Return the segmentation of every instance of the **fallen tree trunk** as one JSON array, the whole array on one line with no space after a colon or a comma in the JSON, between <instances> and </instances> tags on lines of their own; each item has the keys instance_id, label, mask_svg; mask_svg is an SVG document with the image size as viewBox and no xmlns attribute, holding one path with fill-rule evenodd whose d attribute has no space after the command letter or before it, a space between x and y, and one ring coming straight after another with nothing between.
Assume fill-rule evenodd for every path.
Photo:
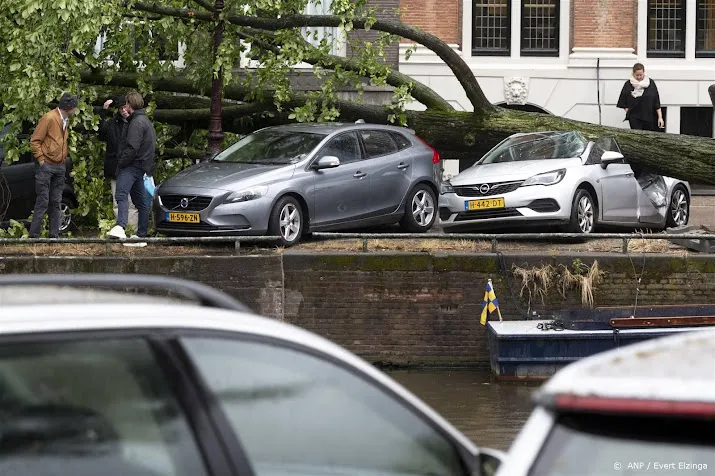
<instances>
[{"instance_id":1,"label":"fallen tree trunk","mask_svg":"<svg viewBox=\"0 0 715 476\"><path fill-rule=\"evenodd\" d=\"M671 177L703 184L715 184L715 140L708 138L615 128L565 119L555 116L495 108L495 112L423 111L407 111L408 126L437 149L444 158L463 159L475 159L480 157L500 141L514 133L550 130L572 130L582 132L589 140L609 135L616 138L628 160L635 167ZM230 121L225 121L227 132L248 133L261 127L292 122L285 113L277 113L271 104L267 102L262 104L247 104L236 106ZM361 119L369 123L387 124L389 113L384 107L339 100L340 121L351 122ZM169 124L183 125L193 121L202 128L207 127L205 110L156 110L156 119L162 118ZM205 89L197 88L181 78L148 79L155 91L201 94ZM114 74L109 82L111 86L136 87L137 76L130 74ZM242 86L230 85L225 90L226 99L243 100L248 92ZM105 76L101 74L82 73L82 81L89 84L104 84ZM301 96L296 94L294 102L284 104L286 108L302 104ZM238 111L249 112L253 108L254 113L241 115ZM257 114L258 109L274 115Z\"/></svg>"}]
</instances>

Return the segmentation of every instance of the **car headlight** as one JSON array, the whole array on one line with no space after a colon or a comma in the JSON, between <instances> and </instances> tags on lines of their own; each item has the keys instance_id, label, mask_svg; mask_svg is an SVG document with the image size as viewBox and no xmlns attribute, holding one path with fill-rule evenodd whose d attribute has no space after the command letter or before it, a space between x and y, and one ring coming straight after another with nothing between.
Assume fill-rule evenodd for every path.
<instances>
[{"instance_id":1,"label":"car headlight","mask_svg":"<svg viewBox=\"0 0 715 476\"><path fill-rule=\"evenodd\" d=\"M236 192L230 194L224 201L228 203L232 203L243 202L253 200L259 198L263 196L267 193L268 186L256 186Z\"/></svg>"},{"instance_id":2,"label":"car headlight","mask_svg":"<svg viewBox=\"0 0 715 476\"><path fill-rule=\"evenodd\" d=\"M566 168L557 170L532 176L528 178L523 182L521 186L542 185L553 185L559 183L564 177L566 172Z\"/></svg>"},{"instance_id":3,"label":"car headlight","mask_svg":"<svg viewBox=\"0 0 715 476\"><path fill-rule=\"evenodd\" d=\"M453 193L455 192L453 187L451 183L448 181L443 181L441 184L440 190L440 194Z\"/></svg>"}]
</instances>

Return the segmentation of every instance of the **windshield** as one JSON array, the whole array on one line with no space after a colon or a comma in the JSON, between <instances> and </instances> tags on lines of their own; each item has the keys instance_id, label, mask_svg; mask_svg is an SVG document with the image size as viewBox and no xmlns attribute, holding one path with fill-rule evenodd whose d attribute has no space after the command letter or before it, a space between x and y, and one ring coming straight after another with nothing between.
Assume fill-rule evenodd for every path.
<instances>
[{"instance_id":1,"label":"windshield","mask_svg":"<svg viewBox=\"0 0 715 476\"><path fill-rule=\"evenodd\" d=\"M269 129L256 132L243 138L235 144L216 156L213 160L220 162L243 163L270 165L283 165L294 164L304 159L326 136L322 134L284 130Z\"/></svg>"},{"instance_id":2,"label":"windshield","mask_svg":"<svg viewBox=\"0 0 715 476\"><path fill-rule=\"evenodd\" d=\"M564 132L547 134L539 133L510 137L489 152L477 165L521 161L579 157L586 148L588 142L579 132Z\"/></svg>"},{"instance_id":3,"label":"windshield","mask_svg":"<svg viewBox=\"0 0 715 476\"><path fill-rule=\"evenodd\" d=\"M618 476L642 474L695 475L712 474L715 469L715 435L711 430L712 423L707 420L685 419L664 417L642 417L627 415L580 415L561 415L530 471L528 476Z\"/></svg>"}]
</instances>

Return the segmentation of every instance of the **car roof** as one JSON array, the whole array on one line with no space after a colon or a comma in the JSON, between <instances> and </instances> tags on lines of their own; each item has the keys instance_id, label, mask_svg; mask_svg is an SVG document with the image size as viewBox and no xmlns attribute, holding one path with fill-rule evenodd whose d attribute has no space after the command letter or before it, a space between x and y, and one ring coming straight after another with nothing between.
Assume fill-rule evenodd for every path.
<instances>
[{"instance_id":1,"label":"car roof","mask_svg":"<svg viewBox=\"0 0 715 476\"><path fill-rule=\"evenodd\" d=\"M414 130L403 127L378 124L364 123L325 122L319 123L297 123L272 126L266 129L293 131L298 132L308 132L324 134L328 135L342 130L363 129L379 129L414 134Z\"/></svg>"},{"instance_id":2,"label":"car roof","mask_svg":"<svg viewBox=\"0 0 715 476\"><path fill-rule=\"evenodd\" d=\"M72 302L68 299L48 299L32 305L20 302L0 301L0 338L20 334L122 330L188 330L238 333L273 339L310 348L353 367L381 383L436 422L467 450L475 453L479 450L471 441L431 408L378 369L340 346L309 331L273 318L268 318L244 312L201 306L134 294L115 293L123 296L124 302L115 302L111 292L99 292L95 300ZM11 286L7 288L17 291L18 287Z\"/></svg>"},{"instance_id":3,"label":"car roof","mask_svg":"<svg viewBox=\"0 0 715 476\"><path fill-rule=\"evenodd\" d=\"M539 391L540 397L567 395L582 397L620 398L670 401L715 402L715 328L682 333L653 339L597 354L572 363L555 374Z\"/></svg>"}]
</instances>

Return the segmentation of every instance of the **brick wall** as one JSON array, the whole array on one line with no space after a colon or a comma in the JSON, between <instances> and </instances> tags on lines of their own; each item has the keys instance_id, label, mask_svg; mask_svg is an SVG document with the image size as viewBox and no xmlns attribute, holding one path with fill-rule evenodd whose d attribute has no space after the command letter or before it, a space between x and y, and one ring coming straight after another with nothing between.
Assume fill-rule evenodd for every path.
<instances>
[{"instance_id":1,"label":"brick wall","mask_svg":"<svg viewBox=\"0 0 715 476\"><path fill-rule=\"evenodd\" d=\"M637 18L637 0L572 0L572 47L628 48L636 48L637 36L635 29Z\"/></svg>"},{"instance_id":2,"label":"brick wall","mask_svg":"<svg viewBox=\"0 0 715 476\"><path fill-rule=\"evenodd\" d=\"M400 4L400 0L365 0L366 8L375 8L375 18L382 20L397 20L399 17L398 12ZM348 38L347 53L348 57L356 55L355 47L360 48L364 42L374 42L379 33L374 31L354 30L348 33ZM386 54L385 63L397 69L399 61L399 42L395 41L390 46L386 48ZM355 41L355 45L350 44Z\"/></svg>"},{"instance_id":3,"label":"brick wall","mask_svg":"<svg viewBox=\"0 0 715 476\"><path fill-rule=\"evenodd\" d=\"M411 26L419 28L438 37L445 42L449 44L462 44L461 0L401 0L399 4L403 22ZM411 43L411 40L403 40L403 41Z\"/></svg>"},{"instance_id":4,"label":"brick wall","mask_svg":"<svg viewBox=\"0 0 715 476\"><path fill-rule=\"evenodd\" d=\"M589 265L598 260L600 269L606 273L604 281L593 290L597 306L633 306L638 275L643 274L637 301L641 305L692 303L715 303L715 261L705 256L640 256L581 254L572 256L504 255L502 263L490 254L449 255L409 254L311 254L289 251L280 255L252 256L129 258L123 257L89 258L16 257L0 259L0 273L72 273L103 272L169 275L204 282L233 295L259 313L295 324L327 337L372 362L406 365L480 365L488 363L487 335L479 320L486 279L492 278L504 319L517 319L527 308L527 298L519 298L520 282L512 273L503 274L502 269L511 270L513 265L525 268L544 265L571 266L576 258ZM531 303L540 312L579 308L580 295L570 290L564 300L553 283L543 305L538 298Z\"/></svg>"}]
</instances>

